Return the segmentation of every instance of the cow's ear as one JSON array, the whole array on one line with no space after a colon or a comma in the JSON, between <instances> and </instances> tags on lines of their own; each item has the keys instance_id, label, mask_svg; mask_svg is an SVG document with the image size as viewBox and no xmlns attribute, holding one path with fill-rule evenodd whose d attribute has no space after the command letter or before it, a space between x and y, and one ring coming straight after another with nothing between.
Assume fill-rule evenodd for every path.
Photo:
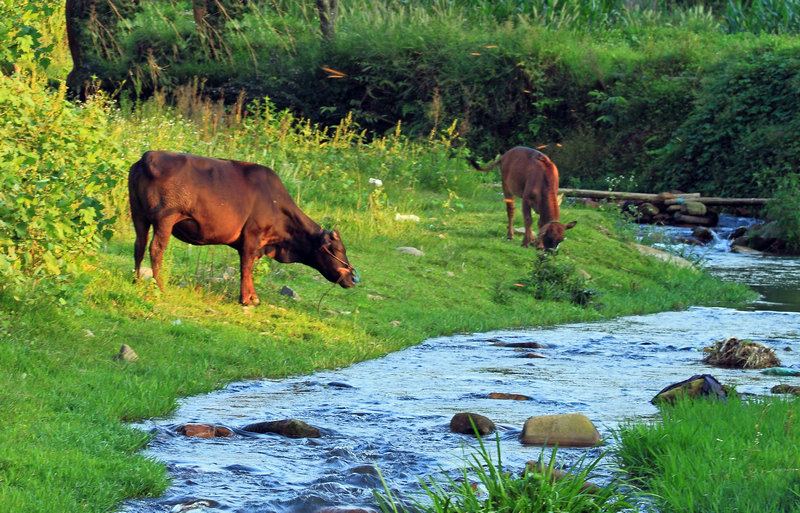
<instances>
[{"instance_id":1,"label":"cow's ear","mask_svg":"<svg viewBox=\"0 0 800 513\"><path fill-rule=\"evenodd\" d=\"M335 241L340 241L341 239L338 230L334 230L331 232L332 240Z\"/></svg>"},{"instance_id":2,"label":"cow's ear","mask_svg":"<svg viewBox=\"0 0 800 513\"><path fill-rule=\"evenodd\" d=\"M574 227L577 223L577 221L573 221L565 225L565 229L570 229Z\"/></svg>"}]
</instances>

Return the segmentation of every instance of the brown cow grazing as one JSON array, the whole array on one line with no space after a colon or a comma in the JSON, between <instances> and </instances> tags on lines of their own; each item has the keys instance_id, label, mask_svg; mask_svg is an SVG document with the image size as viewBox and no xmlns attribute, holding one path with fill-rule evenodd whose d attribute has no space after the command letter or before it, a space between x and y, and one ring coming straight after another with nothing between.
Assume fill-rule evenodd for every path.
<instances>
[{"instance_id":1,"label":"brown cow grazing","mask_svg":"<svg viewBox=\"0 0 800 513\"><path fill-rule=\"evenodd\" d=\"M482 167L472 157L468 160L477 170L488 171L499 165L501 166L502 186L508 219L508 228L507 237L510 241L513 237L514 196L521 197L525 228L522 246L528 246L533 242L531 209L539 214L538 227L538 235L535 239L538 249L553 250L563 241L565 230L575 227L576 221L565 224L559 223L559 206L557 196L559 184L558 170L553 162L545 155L537 150L525 147L515 147L508 151L493 163Z\"/></svg>"},{"instance_id":2,"label":"brown cow grazing","mask_svg":"<svg viewBox=\"0 0 800 513\"><path fill-rule=\"evenodd\" d=\"M325 278L346 288L352 287L358 280L357 273L348 260L338 232L324 230L299 209L276 174L269 168L256 164L162 151L148 151L130 168L128 181L131 212L136 234L134 251L135 263L135 277L138 279L151 224L154 232L149 251L154 278L160 289L162 285L159 275L163 254L171 235L192 245L228 245L239 251L241 280L240 302L245 305L259 302L251 279L255 261L265 255L283 263L299 262L318 270Z\"/></svg>"}]
</instances>

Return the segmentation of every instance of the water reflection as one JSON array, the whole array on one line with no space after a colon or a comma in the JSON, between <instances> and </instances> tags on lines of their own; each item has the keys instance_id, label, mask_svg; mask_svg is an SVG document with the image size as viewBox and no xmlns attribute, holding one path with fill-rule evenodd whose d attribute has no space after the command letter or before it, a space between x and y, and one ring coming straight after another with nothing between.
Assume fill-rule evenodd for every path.
<instances>
[{"instance_id":1,"label":"water reflection","mask_svg":"<svg viewBox=\"0 0 800 513\"><path fill-rule=\"evenodd\" d=\"M711 373L725 384L735 384L740 391L763 394L782 379L752 371L714 369L701 363L702 349L726 337L748 338L774 347L785 365L797 364L800 347L800 315L796 295L782 295L798 288L798 260L735 255L716 248L706 258L716 274L764 288L762 300L750 310L700 308L600 322L521 330L509 330L431 339L418 346L343 369L316 373L311 376L233 384L221 391L184 400L173 416L141 423L140 427L158 432L147 454L166 462L175 479L165 497L129 502L125 512L161 512L200 499L208 501L202 511L255 512L312 512L326 505L376 507L371 492L382 487L376 466L392 486L405 494L419 489L419 478L464 467L464 449L475 443L473 438L450 433L447 425L454 414L468 410L491 418L499 428L503 464L510 471L521 471L526 461L540 457L541 448L522 446L517 439L525 419L535 415L579 412L589 416L605 437L626 418L654 415L657 410L648 402L662 387L698 373ZM290 418L301 419L319 428L324 436L314 439L289 439L274 435L240 435L227 439L195 439L174 435L177 424L203 422L238 428L253 422ZM525 358L530 349L498 345L533 341L547 347L533 350L546 358ZM522 402L487 398L493 392L525 395L531 399ZM559 459L569 464L587 451L559 451Z\"/></svg>"}]
</instances>

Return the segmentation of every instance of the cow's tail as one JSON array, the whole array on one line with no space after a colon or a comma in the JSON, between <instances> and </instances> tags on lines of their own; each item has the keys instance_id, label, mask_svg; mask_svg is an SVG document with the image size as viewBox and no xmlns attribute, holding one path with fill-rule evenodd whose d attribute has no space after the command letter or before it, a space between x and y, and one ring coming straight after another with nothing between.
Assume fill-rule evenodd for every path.
<instances>
[{"instance_id":1,"label":"cow's tail","mask_svg":"<svg viewBox=\"0 0 800 513\"><path fill-rule=\"evenodd\" d=\"M488 171L496 167L501 161L503 157L499 158L494 162L485 166L481 166L473 157L467 157L467 159L472 166L477 170L482 171Z\"/></svg>"}]
</instances>

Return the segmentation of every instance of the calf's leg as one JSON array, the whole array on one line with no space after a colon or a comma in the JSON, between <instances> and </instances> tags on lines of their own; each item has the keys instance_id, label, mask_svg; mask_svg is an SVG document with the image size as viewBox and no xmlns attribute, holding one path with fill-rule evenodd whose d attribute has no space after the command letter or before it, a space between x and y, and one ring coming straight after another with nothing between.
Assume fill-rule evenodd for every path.
<instances>
[{"instance_id":1,"label":"calf's leg","mask_svg":"<svg viewBox=\"0 0 800 513\"><path fill-rule=\"evenodd\" d=\"M533 242L534 238L532 232L532 205L530 200L526 198L523 198L522 203L522 208L524 220L524 227L525 231L522 243L522 246L527 247Z\"/></svg>"}]
</instances>

